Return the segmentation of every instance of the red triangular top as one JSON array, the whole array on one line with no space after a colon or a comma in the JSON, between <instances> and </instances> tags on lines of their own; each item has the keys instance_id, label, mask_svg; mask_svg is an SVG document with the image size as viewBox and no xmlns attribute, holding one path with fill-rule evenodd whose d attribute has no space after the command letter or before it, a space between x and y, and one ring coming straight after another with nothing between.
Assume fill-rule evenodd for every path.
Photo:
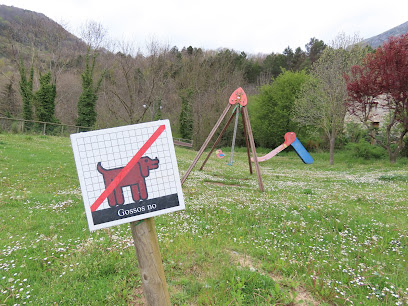
<instances>
[{"instance_id":1,"label":"red triangular top","mask_svg":"<svg viewBox=\"0 0 408 306\"><path fill-rule=\"evenodd\" d=\"M243 89L241 87L237 89L231 94L231 95L229 99L229 103L233 105L234 104L238 103L242 106L245 106L247 103L247 98L245 93Z\"/></svg>"}]
</instances>

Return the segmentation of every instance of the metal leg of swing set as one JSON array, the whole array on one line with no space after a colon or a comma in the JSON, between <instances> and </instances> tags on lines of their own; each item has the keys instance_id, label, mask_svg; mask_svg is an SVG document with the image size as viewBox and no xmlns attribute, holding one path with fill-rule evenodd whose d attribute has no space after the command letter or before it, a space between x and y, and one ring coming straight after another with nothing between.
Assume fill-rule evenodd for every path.
<instances>
[{"instance_id":1,"label":"metal leg of swing set","mask_svg":"<svg viewBox=\"0 0 408 306\"><path fill-rule=\"evenodd\" d=\"M239 117L239 112L236 112L236 118L234 128L232 144L231 149L230 161L229 161L228 165L232 166L233 164L233 155L235 146L236 136L237 129ZM237 107L238 109L238 104Z\"/></svg>"}]
</instances>

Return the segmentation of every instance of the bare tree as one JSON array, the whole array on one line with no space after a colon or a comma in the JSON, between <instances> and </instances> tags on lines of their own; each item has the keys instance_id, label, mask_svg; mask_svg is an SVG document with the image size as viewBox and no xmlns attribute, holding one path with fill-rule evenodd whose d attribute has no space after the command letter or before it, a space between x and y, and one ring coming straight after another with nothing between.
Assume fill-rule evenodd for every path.
<instances>
[{"instance_id":1,"label":"bare tree","mask_svg":"<svg viewBox=\"0 0 408 306\"><path fill-rule=\"evenodd\" d=\"M323 131L329 140L330 156L330 164L334 164L334 152L336 137L343 131L346 112L346 104L348 96L346 85L343 75L350 70L353 65L360 63L366 52L358 43L362 40L358 36L350 37L340 33L323 52L320 58L315 63L312 68L311 74L312 78L305 83L294 106L294 120L304 126L312 126Z\"/></svg>"},{"instance_id":2,"label":"bare tree","mask_svg":"<svg viewBox=\"0 0 408 306\"><path fill-rule=\"evenodd\" d=\"M228 98L235 89L243 85L243 72L236 68L234 61L237 55L229 50L219 50L215 52L204 52L200 49L195 49L183 54L182 58L179 64L179 75L176 81L179 95L183 93L186 89L190 91L189 95L193 116L193 139L195 144L199 147L206 138L228 102Z\"/></svg>"},{"instance_id":3,"label":"bare tree","mask_svg":"<svg viewBox=\"0 0 408 306\"><path fill-rule=\"evenodd\" d=\"M110 66L104 86L104 91L108 98L107 105L110 114L116 117L116 119L131 124L140 122L146 118L153 119L158 107L158 101L166 100L167 91L168 85L171 81L171 73L172 65L168 58L169 50L168 46L161 46L155 42L150 43L147 47L147 56L143 55L140 50L135 48L133 43L127 41L123 41L116 44L116 48L121 50L109 58Z\"/></svg>"},{"instance_id":4,"label":"bare tree","mask_svg":"<svg viewBox=\"0 0 408 306\"><path fill-rule=\"evenodd\" d=\"M100 23L95 21L89 20L88 19L81 27L80 32L80 36L83 40L91 49L96 50L103 48L107 40L107 36L108 32L106 28Z\"/></svg>"}]
</instances>

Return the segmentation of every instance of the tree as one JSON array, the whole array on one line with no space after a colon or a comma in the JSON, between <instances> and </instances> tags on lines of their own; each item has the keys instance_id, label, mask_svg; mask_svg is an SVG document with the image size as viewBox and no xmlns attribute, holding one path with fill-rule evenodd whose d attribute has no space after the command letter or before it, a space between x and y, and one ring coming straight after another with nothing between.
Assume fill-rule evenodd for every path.
<instances>
[{"instance_id":1,"label":"tree","mask_svg":"<svg viewBox=\"0 0 408 306\"><path fill-rule=\"evenodd\" d=\"M286 58L286 67L290 70L292 69L294 62L294 57L295 55L292 49L288 46L283 52L283 54Z\"/></svg>"},{"instance_id":2,"label":"tree","mask_svg":"<svg viewBox=\"0 0 408 306\"><path fill-rule=\"evenodd\" d=\"M312 64L317 61L323 52L326 47L327 47L325 43L321 40L319 40L313 37L313 38L310 39L309 43L305 45L306 50L306 54L311 64Z\"/></svg>"},{"instance_id":3,"label":"tree","mask_svg":"<svg viewBox=\"0 0 408 306\"><path fill-rule=\"evenodd\" d=\"M96 102L98 98L98 93L104 76L103 72L94 86L94 73L95 65L97 54L95 53L93 54L91 60L90 47L86 55L85 70L81 75L82 83L82 92L79 98L78 103L78 114L77 125L87 127L91 127L95 125L97 117L96 109Z\"/></svg>"},{"instance_id":4,"label":"tree","mask_svg":"<svg viewBox=\"0 0 408 306\"><path fill-rule=\"evenodd\" d=\"M172 62L168 59L177 55L166 46L161 46L155 42L151 42L147 47L148 56L144 56L139 50L135 50L132 44L126 41L118 42L120 53L115 55L110 62L109 74L104 89L110 99L109 110L118 120L131 124L140 122L148 117L150 120L157 118L158 112L166 111L166 103L171 92L168 88L173 71ZM151 116L147 116L150 112Z\"/></svg>"},{"instance_id":5,"label":"tree","mask_svg":"<svg viewBox=\"0 0 408 306\"><path fill-rule=\"evenodd\" d=\"M287 69L288 67L287 59L285 55L277 53L272 53L266 57L263 63L263 73L267 72L270 74L271 78L276 78L282 71L282 69ZM270 81L271 79L267 80Z\"/></svg>"},{"instance_id":6,"label":"tree","mask_svg":"<svg viewBox=\"0 0 408 306\"><path fill-rule=\"evenodd\" d=\"M304 69L305 67L306 54L305 53L299 46L298 48L296 48L293 58L292 65L292 67L291 67L293 71L300 71Z\"/></svg>"},{"instance_id":7,"label":"tree","mask_svg":"<svg viewBox=\"0 0 408 306\"><path fill-rule=\"evenodd\" d=\"M232 50L225 49L203 52L198 49L191 55L184 54L179 62L177 62L177 74L174 81L177 89L179 107L178 114L181 114L182 101L185 99L184 103L190 103L191 107L192 121L192 137L194 144L198 149L204 141L228 103L228 99L233 91L243 83L243 70L239 69L240 64L245 55L243 54L238 54Z\"/></svg>"},{"instance_id":8,"label":"tree","mask_svg":"<svg viewBox=\"0 0 408 306\"><path fill-rule=\"evenodd\" d=\"M244 76L246 83L250 83L255 84L261 72L262 68L259 62L260 61L249 59L251 60L246 60L246 61L243 68L244 74Z\"/></svg>"},{"instance_id":9,"label":"tree","mask_svg":"<svg viewBox=\"0 0 408 306\"><path fill-rule=\"evenodd\" d=\"M352 67L348 74L344 75L347 85L348 94L350 98L348 102L348 109L351 114L359 119L370 131L369 135L380 145L386 149L389 155L390 162L394 163L398 155L404 146L404 138L408 131L408 33L397 37L391 37L383 46L378 48L374 53L367 54L362 65ZM388 114L388 119L384 124L385 126L384 137L377 131L373 124L373 109L375 104L382 109Z\"/></svg>"},{"instance_id":10,"label":"tree","mask_svg":"<svg viewBox=\"0 0 408 306\"><path fill-rule=\"evenodd\" d=\"M153 108L153 119L154 121L163 119L162 118L162 99L160 96L157 100L157 105L155 104L157 109Z\"/></svg>"},{"instance_id":11,"label":"tree","mask_svg":"<svg viewBox=\"0 0 408 306\"><path fill-rule=\"evenodd\" d=\"M19 109L17 105L17 99L16 92L14 88L14 77L11 77L1 93L0 100L1 104L0 105L0 114L3 116L10 117L14 117L18 115L19 111Z\"/></svg>"},{"instance_id":12,"label":"tree","mask_svg":"<svg viewBox=\"0 0 408 306\"><path fill-rule=\"evenodd\" d=\"M55 109L56 85L51 82L51 72L49 72L44 74L40 74L39 80L40 84L39 90L35 92L33 101L35 106L35 113L37 120L44 122L57 122L57 121L54 115Z\"/></svg>"},{"instance_id":13,"label":"tree","mask_svg":"<svg viewBox=\"0 0 408 306\"><path fill-rule=\"evenodd\" d=\"M19 81L20 93L22 98L23 104L23 119L28 120L33 120L33 99L34 95L33 92L33 88L34 68L32 63L31 66L28 79L26 73L26 69L22 59L21 59L19 63L20 83Z\"/></svg>"},{"instance_id":14,"label":"tree","mask_svg":"<svg viewBox=\"0 0 408 306\"><path fill-rule=\"evenodd\" d=\"M192 102L193 90L191 89L182 89L181 91L180 89L181 107L181 111L179 119L179 129L181 137L185 139L192 139L193 131L193 123Z\"/></svg>"},{"instance_id":15,"label":"tree","mask_svg":"<svg viewBox=\"0 0 408 306\"><path fill-rule=\"evenodd\" d=\"M299 72L285 71L274 80L271 85L265 85L261 87L259 95L256 96L252 106L250 105L251 116L255 139L261 146L266 147L273 148L281 144L285 133L290 131L297 132L296 125L292 120L291 115L293 104L297 94L308 77L305 71Z\"/></svg>"},{"instance_id":16,"label":"tree","mask_svg":"<svg viewBox=\"0 0 408 306\"><path fill-rule=\"evenodd\" d=\"M334 164L334 149L337 136L343 131L346 112L347 93L346 84L343 75L346 71L349 71L352 66L360 62L363 57L365 52L358 43L360 41L358 37L348 37L343 34L339 34L332 43L331 46L325 49L320 57L315 63L312 68L311 74L312 78L304 84L295 103L293 115L296 122L303 126L312 126L324 132L329 141L330 159L330 164Z\"/></svg>"},{"instance_id":17,"label":"tree","mask_svg":"<svg viewBox=\"0 0 408 306\"><path fill-rule=\"evenodd\" d=\"M91 21L86 21L82 26L80 30L80 35L90 49L97 50L101 48L102 48L106 41L107 33L107 31L101 23L95 21L89 20Z\"/></svg>"}]
</instances>

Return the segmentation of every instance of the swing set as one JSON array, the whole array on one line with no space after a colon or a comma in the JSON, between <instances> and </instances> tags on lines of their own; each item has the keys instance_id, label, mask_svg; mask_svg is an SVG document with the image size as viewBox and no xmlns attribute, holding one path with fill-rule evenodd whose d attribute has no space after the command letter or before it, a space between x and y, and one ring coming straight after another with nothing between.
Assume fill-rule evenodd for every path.
<instances>
[{"instance_id":1,"label":"swing set","mask_svg":"<svg viewBox=\"0 0 408 306\"><path fill-rule=\"evenodd\" d=\"M228 164L232 165L234 148L239 117L239 113L241 113L243 122L244 136L246 143L250 175L253 173L251 157L251 152L252 154L257 175L258 184L261 191L264 191L264 188L260 171L260 169L256 153L255 145L247 108L247 97L243 89L240 87L233 92L229 99L229 102L205 141L191 164L181 180L181 184L183 184L200 158L206 148L219 127L232 107L233 111L229 119L217 138L202 165L200 168L202 171L209 158L220 141L223 135L234 118L235 115L235 125L232 144L230 161Z\"/></svg>"},{"instance_id":2,"label":"swing set","mask_svg":"<svg viewBox=\"0 0 408 306\"><path fill-rule=\"evenodd\" d=\"M244 136L246 144L250 174L253 174L252 165L254 162L257 175L258 183L260 190L264 192L264 188L260 171L259 163L268 160L286 148L291 145L304 163L309 164L313 163L313 159L297 138L295 132L289 132L285 134L285 142L264 156L258 158L256 154L256 150L247 108L247 96L242 88L237 88L232 94L229 99L229 103L211 131L207 138L198 152L195 158L184 175L181 180L181 184L183 184L189 175L201 156L230 109L234 106L231 116L217 138L203 163L199 169L202 170L230 124L235 117L235 121L230 159L227 165L233 165L233 156L239 117L239 113L241 113L243 122ZM252 154L252 159L251 157L250 150ZM220 153L216 155L219 157Z\"/></svg>"}]
</instances>

